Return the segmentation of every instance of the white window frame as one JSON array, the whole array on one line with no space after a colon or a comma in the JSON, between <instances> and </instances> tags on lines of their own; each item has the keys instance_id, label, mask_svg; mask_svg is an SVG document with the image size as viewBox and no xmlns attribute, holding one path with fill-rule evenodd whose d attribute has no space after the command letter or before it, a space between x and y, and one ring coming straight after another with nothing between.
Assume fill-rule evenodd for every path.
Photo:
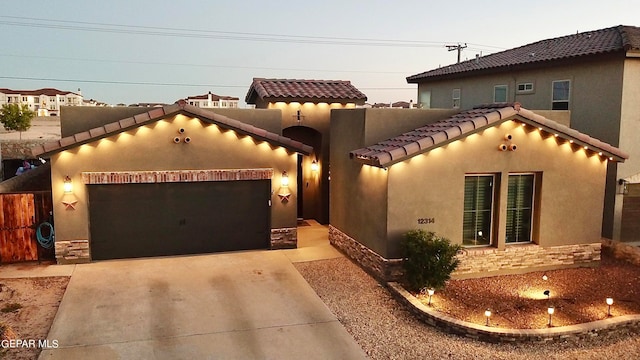
<instances>
[{"instance_id":1,"label":"white window frame","mask_svg":"<svg viewBox=\"0 0 640 360\"><path fill-rule=\"evenodd\" d=\"M508 85L495 85L494 88L493 97L493 101L494 103L501 102L508 102L509 96L508 89ZM496 98L496 90L499 88L503 88L505 91L505 99L500 101L499 102Z\"/></svg>"},{"instance_id":2,"label":"white window frame","mask_svg":"<svg viewBox=\"0 0 640 360\"><path fill-rule=\"evenodd\" d=\"M459 88L454 88L452 91L452 107L455 108L460 108L461 102L461 89Z\"/></svg>"},{"instance_id":3,"label":"white window frame","mask_svg":"<svg viewBox=\"0 0 640 360\"><path fill-rule=\"evenodd\" d=\"M520 93L530 93L534 92L535 87L533 82L521 82L516 85L517 92ZM523 89L519 89L522 85ZM528 86L531 88L527 89L527 87Z\"/></svg>"},{"instance_id":4,"label":"white window frame","mask_svg":"<svg viewBox=\"0 0 640 360\"><path fill-rule=\"evenodd\" d=\"M531 172L516 172L512 173L509 173L507 179L507 186L508 184L510 176L527 175L532 175L533 177L531 205L531 212L529 237L529 241L513 242L507 242L505 233L505 241L506 245L514 245L532 243L533 241L533 236L535 213L536 209L535 204L537 193L537 186L536 188L538 174ZM506 203L507 211L509 210L508 205L508 193L507 196ZM507 219L505 216L505 221Z\"/></svg>"},{"instance_id":5,"label":"white window frame","mask_svg":"<svg viewBox=\"0 0 640 360\"><path fill-rule=\"evenodd\" d=\"M558 80L552 81L551 87L551 102L552 104L551 109L554 110L554 106L554 104L559 103L567 103L567 109L564 109L564 110L569 110L570 108L571 90L572 86L571 81L570 79L566 79L564 80ZM555 100L554 97L554 93L555 83L560 83L563 82L567 82L569 85L568 91L567 98L566 100ZM556 110L563 110L563 109L555 109Z\"/></svg>"}]
</instances>

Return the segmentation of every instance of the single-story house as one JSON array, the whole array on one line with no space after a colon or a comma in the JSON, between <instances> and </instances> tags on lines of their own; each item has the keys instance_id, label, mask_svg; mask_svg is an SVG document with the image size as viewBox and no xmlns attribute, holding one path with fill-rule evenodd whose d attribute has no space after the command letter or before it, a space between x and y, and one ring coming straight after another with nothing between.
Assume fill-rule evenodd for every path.
<instances>
[{"instance_id":1,"label":"single-story house","mask_svg":"<svg viewBox=\"0 0 640 360\"><path fill-rule=\"evenodd\" d=\"M50 158L56 238L55 250L58 263L88 262L94 259L106 259L186 254L236 250L296 247L296 190L296 183L298 154L309 155L311 147L280 135L179 101L173 105L158 108L65 137L59 140L36 147L33 152L36 157Z\"/></svg>"},{"instance_id":2,"label":"single-story house","mask_svg":"<svg viewBox=\"0 0 640 360\"><path fill-rule=\"evenodd\" d=\"M460 265L454 276L461 278L513 273L597 264L600 258L602 216L607 166L608 162L623 162L628 156L619 149L521 107L519 103L491 104L460 112L438 121L430 121L401 132L397 130L411 126L400 112L385 117L378 109L337 110L332 113L331 150L332 177L331 184L330 241L379 278L389 280L398 278L402 255L401 241L405 233L416 228L431 231L463 246ZM421 111L426 115L431 110L400 110L416 118Z\"/></svg>"}]
</instances>

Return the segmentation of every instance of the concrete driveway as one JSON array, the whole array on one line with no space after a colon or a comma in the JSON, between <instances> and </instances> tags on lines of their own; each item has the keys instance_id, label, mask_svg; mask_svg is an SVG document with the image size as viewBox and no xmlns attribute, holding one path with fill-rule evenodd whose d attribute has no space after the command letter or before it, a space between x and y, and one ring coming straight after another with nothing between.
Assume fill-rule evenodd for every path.
<instances>
[{"instance_id":1,"label":"concrete driveway","mask_svg":"<svg viewBox=\"0 0 640 360\"><path fill-rule=\"evenodd\" d=\"M179 257L97 262L89 264L77 265L49 333L48 340L58 340L59 348L44 350L39 359L308 359L365 359L366 355L292 265L284 251L252 251L248 252Z\"/></svg>"}]
</instances>

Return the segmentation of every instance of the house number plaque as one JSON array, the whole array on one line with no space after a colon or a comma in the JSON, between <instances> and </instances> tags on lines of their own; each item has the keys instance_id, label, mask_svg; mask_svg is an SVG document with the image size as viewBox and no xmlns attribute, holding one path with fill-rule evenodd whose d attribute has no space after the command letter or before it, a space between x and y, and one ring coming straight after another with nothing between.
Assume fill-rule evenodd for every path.
<instances>
[{"instance_id":1,"label":"house number plaque","mask_svg":"<svg viewBox=\"0 0 640 360\"><path fill-rule=\"evenodd\" d=\"M434 224L435 222L435 218L419 218L418 217L417 222L419 225L430 224Z\"/></svg>"}]
</instances>

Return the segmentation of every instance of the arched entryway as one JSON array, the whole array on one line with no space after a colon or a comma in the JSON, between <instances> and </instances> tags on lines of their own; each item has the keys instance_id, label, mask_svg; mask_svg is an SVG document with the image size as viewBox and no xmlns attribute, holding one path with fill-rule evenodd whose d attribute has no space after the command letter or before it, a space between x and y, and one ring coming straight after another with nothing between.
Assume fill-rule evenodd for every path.
<instances>
[{"instance_id":1,"label":"arched entryway","mask_svg":"<svg viewBox=\"0 0 640 360\"><path fill-rule=\"evenodd\" d=\"M299 174L297 187L298 199L298 219L314 219L322 224L327 224L329 219L328 212L329 208L328 163L328 150L323 152L323 137L320 132L312 128L304 126L294 126L283 129L283 136L296 140L313 147L313 152L308 156L299 155L298 160L298 174Z\"/></svg>"}]
</instances>

